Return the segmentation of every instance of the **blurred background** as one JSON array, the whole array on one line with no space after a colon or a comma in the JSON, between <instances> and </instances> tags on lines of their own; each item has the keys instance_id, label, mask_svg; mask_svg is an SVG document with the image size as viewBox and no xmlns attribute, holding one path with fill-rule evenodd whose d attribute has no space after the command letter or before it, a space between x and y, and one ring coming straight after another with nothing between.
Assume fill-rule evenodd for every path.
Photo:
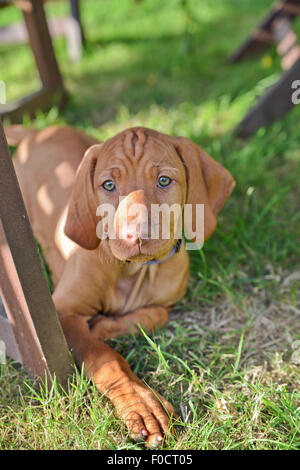
<instances>
[{"instance_id":1,"label":"blurred background","mask_svg":"<svg viewBox=\"0 0 300 470\"><path fill-rule=\"evenodd\" d=\"M154 127L158 126L164 131L204 138L212 133L219 136L229 132L268 85L275 81L280 72L280 62L274 46L254 60L231 66L227 63L228 58L250 33L272 5L271 0L218 0L211 2L192 0L121 0L80 0L81 21L86 38L86 45L81 59L75 64L70 61L65 37L54 38L55 52L71 101L59 119L81 126L95 128L102 126L101 135L105 138L107 130L138 123ZM21 96L39 87L39 79L32 53L27 44L1 44L0 48L1 56L1 79L6 83L7 101ZM45 7L48 20L65 17L71 13L68 0L46 2ZM0 28L23 20L21 9L14 7L1 8ZM40 117L37 123L50 124L58 118L54 110L48 116ZM295 30L299 32L299 21L295 21Z\"/></svg>"}]
</instances>

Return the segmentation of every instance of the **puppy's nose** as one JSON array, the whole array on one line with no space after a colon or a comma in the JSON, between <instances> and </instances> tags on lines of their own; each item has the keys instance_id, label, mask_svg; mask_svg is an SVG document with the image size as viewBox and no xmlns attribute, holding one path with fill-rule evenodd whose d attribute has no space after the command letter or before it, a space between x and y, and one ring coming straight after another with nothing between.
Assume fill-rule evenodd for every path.
<instances>
[{"instance_id":1,"label":"puppy's nose","mask_svg":"<svg viewBox=\"0 0 300 470\"><path fill-rule=\"evenodd\" d=\"M149 239L148 238L148 234L141 226L140 228L140 224L130 224L121 231L121 238L125 240L128 244L134 245L138 244L139 241L141 245L145 240Z\"/></svg>"}]
</instances>

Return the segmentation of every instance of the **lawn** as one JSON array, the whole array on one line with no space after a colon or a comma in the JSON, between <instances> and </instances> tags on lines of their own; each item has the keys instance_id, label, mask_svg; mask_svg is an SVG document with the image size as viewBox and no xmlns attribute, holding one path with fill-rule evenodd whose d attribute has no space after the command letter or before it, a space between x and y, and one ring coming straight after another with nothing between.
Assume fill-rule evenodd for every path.
<instances>
[{"instance_id":1,"label":"lawn","mask_svg":"<svg viewBox=\"0 0 300 470\"><path fill-rule=\"evenodd\" d=\"M185 0L102 1L84 0L82 4L82 16L87 38L87 46L81 61L76 64L69 63L64 39L55 39L55 51L71 98L67 107L61 114L54 108L32 120L24 119L26 125L43 128L54 123L68 123L83 129L103 140L132 125L143 125L167 133L189 137L230 170L237 182L236 189L221 213L217 230L201 251L191 253L191 276L187 296L174 308L167 326L150 337L145 336L121 338L110 342L128 361L135 372L170 401L180 415L181 425L176 435L167 439L164 447L168 449L296 449L300 447L299 426L300 303L299 298L300 263L299 235L300 231L299 190L300 164L300 104L281 121L245 140L235 137L232 130L255 100L278 76L281 68L274 48L262 56L231 67L226 60L272 3L268 0ZM0 449L139 449L143 446L130 440L126 429L114 414L112 405L77 370L67 392L54 385L50 392L37 388L23 369L10 362L0 367ZM6 83L8 100L17 97L37 86L38 82L32 58L25 45L0 47L1 79ZM1 12L0 25L16 20L19 15L16 9L8 8ZM47 5L48 14L64 14L66 1L56 5ZM295 26L300 36L300 22Z\"/></svg>"}]
</instances>

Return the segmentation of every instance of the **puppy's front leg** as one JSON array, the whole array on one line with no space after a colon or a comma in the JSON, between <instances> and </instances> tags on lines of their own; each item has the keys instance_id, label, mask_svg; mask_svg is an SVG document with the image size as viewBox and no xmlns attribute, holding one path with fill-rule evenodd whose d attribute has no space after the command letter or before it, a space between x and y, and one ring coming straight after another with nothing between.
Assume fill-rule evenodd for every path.
<instances>
[{"instance_id":1,"label":"puppy's front leg","mask_svg":"<svg viewBox=\"0 0 300 470\"><path fill-rule=\"evenodd\" d=\"M136 334L140 333L138 326L139 325L149 333L151 334L155 330L164 326L168 320L168 308L154 305L155 306L142 307L124 315L113 315L115 316L98 315L91 320L90 329L92 335L97 338L104 341L132 333Z\"/></svg>"},{"instance_id":2,"label":"puppy's front leg","mask_svg":"<svg viewBox=\"0 0 300 470\"><path fill-rule=\"evenodd\" d=\"M131 370L124 358L102 341L97 339L90 333L86 319L83 315L63 312L59 312L61 322L68 343L73 352L76 361L79 366L84 365L87 375L93 379L97 388L112 401L118 414L127 426L132 437L145 439L149 447L156 446L163 440L163 434L167 432L171 416L174 412L172 405L155 392L151 391Z\"/></svg>"}]
</instances>

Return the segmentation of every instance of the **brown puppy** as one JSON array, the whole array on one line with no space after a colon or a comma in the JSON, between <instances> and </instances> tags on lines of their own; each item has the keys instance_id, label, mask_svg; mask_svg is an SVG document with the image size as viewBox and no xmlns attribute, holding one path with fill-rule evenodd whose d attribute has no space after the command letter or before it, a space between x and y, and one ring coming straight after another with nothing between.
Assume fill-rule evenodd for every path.
<instances>
[{"instance_id":1,"label":"brown puppy","mask_svg":"<svg viewBox=\"0 0 300 470\"><path fill-rule=\"evenodd\" d=\"M80 131L67 127L53 127L40 132L28 131L20 127L13 126L5 131L10 144L20 143L14 159L15 167L33 230L41 245L50 270L55 288L53 298L69 345L78 364L83 364L88 375L93 378L98 389L109 397L129 429L132 436L145 438L149 446L158 445L167 429L174 408L162 397L148 388L131 370L127 362L104 341L133 331L138 333L138 323L148 332L167 323L169 309L185 294L189 269L188 255L182 242L178 253L174 248L177 242L175 215L169 222L169 238L162 237L163 221L158 223L159 237L151 238L153 223L151 216L151 205L177 205L183 210L184 204L204 204L204 239L209 238L216 226L216 216L236 185L230 173L189 140L182 137L171 137L143 127L128 129L102 144ZM97 212L97 207L108 205L114 209L113 224L116 237L110 237L104 215ZM187 237L191 238L192 228L184 221ZM139 209L138 213L129 213L136 203ZM105 235L100 243L99 232Z\"/></svg>"}]
</instances>

